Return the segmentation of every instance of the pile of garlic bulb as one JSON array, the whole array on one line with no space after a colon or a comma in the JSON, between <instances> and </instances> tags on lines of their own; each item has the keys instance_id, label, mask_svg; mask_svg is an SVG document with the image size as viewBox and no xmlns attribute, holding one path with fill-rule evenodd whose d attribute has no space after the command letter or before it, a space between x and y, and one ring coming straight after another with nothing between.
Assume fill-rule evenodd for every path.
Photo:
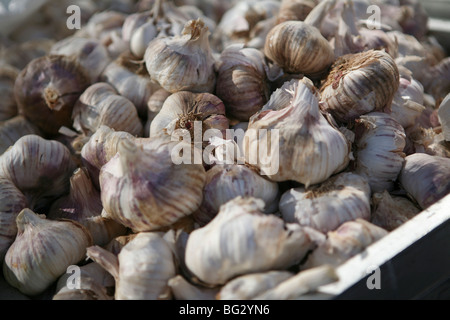
<instances>
[{"instance_id":1,"label":"pile of garlic bulb","mask_svg":"<svg viewBox=\"0 0 450 320\"><path fill-rule=\"evenodd\" d=\"M444 49L427 31L427 15L417 0L126 0L80 1L82 22L79 30L67 30L65 13L70 1L48 1L22 28L0 38L0 258L3 276L7 283L29 299L143 300L148 299L202 300L209 299L301 299L326 284L338 281L336 268L450 193L450 59ZM366 9L373 4L379 7L381 21L373 21ZM70 270L79 270L75 283Z\"/></svg>"}]
</instances>

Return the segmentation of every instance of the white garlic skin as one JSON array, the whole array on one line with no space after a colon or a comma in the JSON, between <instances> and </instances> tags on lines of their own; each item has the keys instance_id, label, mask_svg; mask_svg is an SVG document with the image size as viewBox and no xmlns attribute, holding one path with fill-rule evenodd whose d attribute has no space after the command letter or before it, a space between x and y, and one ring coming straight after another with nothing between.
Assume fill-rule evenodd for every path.
<instances>
[{"instance_id":1,"label":"white garlic skin","mask_svg":"<svg viewBox=\"0 0 450 320\"><path fill-rule=\"evenodd\" d=\"M410 155L405 158L405 162L399 176L399 181L403 187L408 193L419 205L424 210L447 195L450 191L450 158L429 155L424 153L416 153Z\"/></svg>"},{"instance_id":2,"label":"white garlic skin","mask_svg":"<svg viewBox=\"0 0 450 320\"><path fill-rule=\"evenodd\" d=\"M361 116L357 123L356 132L357 139L355 143L357 150L355 154L356 160L356 166L355 173L359 174L367 178L372 192L381 192L385 190L391 191L403 165L405 154L403 153L406 143L406 136L403 127L387 113L373 112L368 114Z\"/></svg>"},{"instance_id":3,"label":"white garlic skin","mask_svg":"<svg viewBox=\"0 0 450 320\"><path fill-rule=\"evenodd\" d=\"M306 231L297 224L286 224L279 218L273 215L266 215L262 213L264 205L263 201L259 199L238 197L222 206L217 216L207 225L191 232L187 241L185 256L186 266L199 280L211 285L220 285L235 277L243 274L285 269L294 265L300 261L311 247L312 243Z\"/></svg>"},{"instance_id":4,"label":"white garlic skin","mask_svg":"<svg viewBox=\"0 0 450 320\"><path fill-rule=\"evenodd\" d=\"M78 223L71 221L53 221L45 219L45 216L36 214L28 209L24 209L17 217L18 234L14 242L8 250L6 254L3 266L3 273L7 282L12 286L18 289L24 294L32 296L43 292L66 271L68 266L79 263L85 256L87 247L93 244L89 233Z\"/></svg>"},{"instance_id":5,"label":"white garlic skin","mask_svg":"<svg viewBox=\"0 0 450 320\"><path fill-rule=\"evenodd\" d=\"M369 185L366 179L354 173L341 173L332 177L321 184L306 189L302 187L288 190L281 198L279 206L283 218L287 223L296 222L303 226L309 226L324 233L337 229L343 222L354 220L358 218L369 220L371 215L370 200L371 193Z\"/></svg>"}]
</instances>

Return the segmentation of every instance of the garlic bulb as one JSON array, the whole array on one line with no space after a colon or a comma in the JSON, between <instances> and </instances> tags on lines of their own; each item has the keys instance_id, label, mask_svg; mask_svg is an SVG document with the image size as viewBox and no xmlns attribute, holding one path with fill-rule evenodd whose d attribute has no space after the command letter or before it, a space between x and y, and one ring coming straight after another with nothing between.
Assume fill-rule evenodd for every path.
<instances>
[{"instance_id":1,"label":"garlic bulb","mask_svg":"<svg viewBox=\"0 0 450 320\"><path fill-rule=\"evenodd\" d=\"M437 64L427 70L423 75L423 79L419 79L424 86L426 92L430 94L438 101L442 101L450 91L450 76L449 78L450 70L450 57L447 57L441 61Z\"/></svg>"},{"instance_id":2,"label":"garlic bulb","mask_svg":"<svg viewBox=\"0 0 450 320\"><path fill-rule=\"evenodd\" d=\"M277 24L282 22L291 20L298 21L304 21L308 15L317 4L318 0L281 0L280 8L277 17Z\"/></svg>"},{"instance_id":3,"label":"garlic bulb","mask_svg":"<svg viewBox=\"0 0 450 320\"><path fill-rule=\"evenodd\" d=\"M17 140L26 135L34 134L35 135L39 135L41 134L39 130L32 122L28 121L25 117L19 115L5 121L0 122L0 155L16 142Z\"/></svg>"},{"instance_id":4,"label":"garlic bulb","mask_svg":"<svg viewBox=\"0 0 450 320\"><path fill-rule=\"evenodd\" d=\"M131 101L124 97L118 94L112 86L103 82L97 82L86 89L75 104L72 115L74 128L78 131L88 136L93 134L101 125L105 125L117 131L126 131L133 135L142 135L143 131L143 126L138 116L137 109Z\"/></svg>"},{"instance_id":5,"label":"garlic bulb","mask_svg":"<svg viewBox=\"0 0 450 320\"><path fill-rule=\"evenodd\" d=\"M109 217L136 231L148 231L171 225L181 218L190 214L198 208L202 199L202 191L205 181L205 171L202 164L175 164L172 159L175 149L188 143L171 141L166 138L150 138L147 143L140 146L130 140L122 140L118 146L118 154L101 168L100 177L101 198L104 209Z\"/></svg>"},{"instance_id":6,"label":"garlic bulb","mask_svg":"<svg viewBox=\"0 0 450 320\"><path fill-rule=\"evenodd\" d=\"M266 291L275 287L280 283L288 279L293 276L293 273L286 271L274 271L276 270L262 273L253 273L240 276L233 279L226 283L220 290L217 296L217 300L249 300Z\"/></svg>"},{"instance_id":7,"label":"garlic bulb","mask_svg":"<svg viewBox=\"0 0 450 320\"><path fill-rule=\"evenodd\" d=\"M443 134L446 141L450 141L450 92L443 100L440 105L438 109L438 117L441 124Z\"/></svg>"},{"instance_id":8,"label":"garlic bulb","mask_svg":"<svg viewBox=\"0 0 450 320\"><path fill-rule=\"evenodd\" d=\"M110 293L115 285L115 280L104 268L95 262L92 262L80 267L79 283L73 283L70 273L66 273L59 278L56 285L56 293L51 300L110 300L113 298ZM69 285L79 284L79 288L70 288Z\"/></svg>"},{"instance_id":9,"label":"garlic bulb","mask_svg":"<svg viewBox=\"0 0 450 320\"><path fill-rule=\"evenodd\" d=\"M275 181L284 181L291 180L303 183L307 187L312 184L323 182L333 174L342 171L349 164L350 154L350 145L342 133L329 124L319 109L319 98L317 92L309 78L304 78L295 84L293 89L290 93L292 97L290 104L281 110L265 110L254 115L250 120L249 126L244 139L244 150L247 163L257 166L263 174Z\"/></svg>"},{"instance_id":10,"label":"garlic bulb","mask_svg":"<svg viewBox=\"0 0 450 320\"><path fill-rule=\"evenodd\" d=\"M300 73L308 75L312 77L325 71L334 62L334 55L333 50L329 43L320 33L318 29L301 21L286 21L277 25L271 30L267 36L264 48L264 52L267 57L283 68L284 71L290 73Z\"/></svg>"},{"instance_id":11,"label":"garlic bulb","mask_svg":"<svg viewBox=\"0 0 450 320\"><path fill-rule=\"evenodd\" d=\"M370 188L366 179L356 174L348 172L349 173L341 173L330 178L321 184L306 189L302 187L288 190L281 198L279 206L283 218L287 223L296 222L303 226L309 226L324 233L337 229L343 222L354 220L358 218L369 220L371 215L370 204Z\"/></svg>"},{"instance_id":12,"label":"garlic bulb","mask_svg":"<svg viewBox=\"0 0 450 320\"><path fill-rule=\"evenodd\" d=\"M79 263L85 256L87 247L93 244L89 233L78 223L71 221L54 221L45 219L45 216L36 214L28 209L23 209L16 218L18 231L17 236L14 242L7 251L3 266L3 273L6 281L12 286L18 289L23 293L27 295L33 296L43 292L64 273L66 272L68 266Z\"/></svg>"},{"instance_id":13,"label":"garlic bulb","mask_svg":"<svg viewBox=\"0 0 450 320\"><path fill-rule=\"evenodd\" d=\"M14 95L14 84L19 73L19 70L11 66L5 64L0 66L0 95L2 98L2 102L0 106L0 121L4 121L12 118L17 115L18 111L16 101Z\"/></svg>"},{"instance_id":14,"label":"garlic bulb","mask_svg":"<svg viewBox=\"0 0 450 320\"><path fill-rule=\"evenodd\" d=\"M252 48L246 48L241 44L235 44L227 47L221 54L217 66L218 71L216 87L216 95L223 100L226 107L227 116L242 121L246 121L262 107L266 103L269 96L269 89L266 73L268 67L264 60L264 54L259 50Z\"/></svg>"},{"instance_id":15,"label":"garlic bulb","mask_svg":"<svg viewBox=\"0 0 450 320\"><path fill-rule=\"evenodd\" d=\"M388 231L391 231L398 227L419 213L421 210L409 200L407 198L396 196L391 196L386 190L381 193L375 193L372 197L373 208L371 220L372 223Z\"/></svg>"},{"instance_id":16,"label":"garlic bulb","mask_svg":"<svg viewBox=\"0 0 450 320\"><path fill-rule=\"evenodd\" d=\"M222 206L218 214L210 223L203 227L192 231L187 241L185 256L187 268L203 282L213 285L220 285L237 276L245 274L274 270L285 269L299 263L311 247L311 241L306 231L297 224L286 224L276 216L261 214L265 203L259 199L238 197Z\"/></svg>"},{"instance_id":17,"label":"garlic bulb","mask_svg":"<svg viewBox=\"0 0 450 320\"><path fill-rule=\"evenodd\" d=\"M98 81L100 75L110 61L110 58L107 50L105 46L95 39L82 38L74 36L68 37L55 43L52 47L49 54L60 55L64 55L73 58L88 76L90 83L94 83Z\"/></svg>"},{"instance_id":18,"label":"garlic bulb","mask_svg":"<svg viewBox=\"0 0 450 320\"><path fill-rule=\"evenodd\" d=\"M353 120L362 115L373 111L390 110L391 103L395 93L399 85L399 74L398 69L394 61L389 54L383 51L375 50L371 50L360 53L345 55L336 60L332 67L331 71L321 89L321 101L323 101L325 109L333 115L337 120L345 123Z\"/></svg>"},{"instance_id":19,"label":"garlic bulb","mask_svg":"<svg viewBox=\"0 0 450 320\"><path fill-rule=\"evenodd\" d=\"M26 135L20 139L0 157L0 176L8 179L26 196L29 207L37 210L49 204L50 202L69 191L69 180L72 173L75 169L75 164L69 150L61 142L46 140L36 135Z\"/></svg>"},{"instance_id":20,"label":"garlic bulb","mask_svg":"<svg viewBox=\"0 0 450 320\"><path fill-rule=\"evenodd\" d=\"M385 113L373 112L360 117L357 121L357 126L355 130L357 138L355 144L357 149L356 154L356 167L355 172L367 178L372 192L381 192L385 190L391 191L402 167L405 155L403 152L406 144L405 137L405 132L402 126L390 116Z\"/></svg>"},{"instance_id":21,"label":"garlic bulb","mask_svg":"<svg viewBox=\"0 0 450 320\"><path fill-rule=\"evenodd\" d=\"M337 266L341 264L362 251L367 247L378 240L387 235L387 231L363 219L356 219L356 220L346 222L334 231L328 232L326 241L319 245L309 256L302 269L307 269L321 266L327 264L333 266Z\"/></svg>"},{"instance_id":22,"label":"garlic bulb","mask_svg":"<svg viewBox=\"0 0 450 320\"><path fill-rule=\"evenodd\" d=\"M147 116L148 103L150 98L160 87L151 80L145 68L142 64L135 60L128 54L122 54L120 57L106 66L101 76L101 80L110 84L116 89L118 93L131 101L137 109L140 117L145 119Z\"/></svg>"},{"instance_id":23,"label":"garlic bulb","mask_svg":"<svg viewBox=\"0 0 450 320\"><path fill-rule=\"evenodd\" d=\"M204 194L202 203L197 211L192 215L200 225L204 225L211 221L218 212L222 205L238 196L259 198L263 200L265 204L264 212L273 212L277 210L276 206L278 194L278 184L268 180L261 176L253 169L247 166L234 164L235 165L216 165L206 172L206 181L203 193Z\"/></svg>"},{"instance_id":24,"label":"garlic bulb","mask_svg":"<svg viewBox=\"0 0 450 320\"><path fill-rule=\"evenodd\" d=\"M27 208L27 201L25 197L22 193L12 182L5 178L0 178L0 262L2 262L8 248L13 243L17 233L17 229L16 218L22 209Z\"/></svg>"},{"instance_id":25,"label":"garlic bulb","mask_svg":"<svg viewBox=\"0 0 450 320\"><path fill-rule=\"evenodd\" d=\"M101 167L114 157L118 150L119 142L125 139L133 140L135 138L129 133L120 131L116 131L102 124L82 148L81 153L82 162L89 172L89 174L94 185L99 189L99 180L98 182Z\"/></svg>"},{"instance_id":26,"label":"garlic bulb","mask_svg":"<svg viewBox=\"0 0 450 320\"><path fill-rule=\"evenodd\" d=\"M185 278L180 275L175 276L177 277L172 278L167 282L175 299L178 300L215 300L216 295L219 289L217 288L205 288L198 286L196 286L188 282Z\"/></svg>"},{"instance_id":27,"label":"garlic bulb","mask_svg":"<svg viewBox=\"0 0 450 320\"><path fill-rule=\"evenodd\" d=\"M103 209L100 194L93 185L86 169L80 167L74 173L70 179L70 194L60 198L53 203L48 212L47 218L52 219L71 219L85 226L92 236L93 244L101 246L105 245L118 236L123 235L128 231L125 227L112 220L100 217Z\"/></svg>"},{"instance_id":28,"label":"garlic bulb","mask_svg":"<svg viewBox=\"0 0 450 320\"><path fill-rule=\"evenodd\" d=\"M45 134L52 135L56 135L61 126L71 127L72 123L71 118L73 107L78 98L81 94L89 85L89 80L87 76L73 59L62 55L48 55L32 60L19 74L15 83L14 92L20 113L35 124Z\"/></svg>"},{"instance_id":29,"label":"garlic bulb","mask_svg":"<svg viewBox=\"0 0 450 320\"><path fill-rule=\"evenodd\" d=\"M215 85L214 59L210 48L208 39L209 31L201 19L188 21L183 29L182 34L174 37L158 38L151 41L148 46L144 56L146 67L151 78L158 83L163 88L172 93L185 90L193 92L213 92Z\"/></svg>"},{"instance_id":30,"label":"garlic bulb","mask_svg":"<svg viewBox=\"0 0 450 320\"><path fill-rule=\"evenodd\" d=\"M151 123L150 128L150 137L155 137L167 134L172 135L179 129L188 131L193 142L197 132L203 134L206 130L213 129L219 130L221 136L225 136L225 130L229 128L229 121L225 114L225 107L223 102L215 95L208 93L194 93L186 91L181 91L173 94L166 99L160 111L155 117Z\"/></svg>"},{"instance_id":31,"label":"garlic bulb","mask_svg":"<svg viewBox=\"0 0 450 320\"><path fill-rule=\"evenodd\" d=\"M404 165L399 176L399 181L403 187L408 193L419 205L423 209L425 209L444 197L450 192L450 159L442 157L429 155L422 153L416 153L406 157Z\"/></svg>"},{"instance_id":32,"label":"garlic bulb","mask_svg":"<svg viewBox=\"0 0 450 320\"><path fill-rule=\"evenodd\" d=\"M165 101L171 94L171 93L162 88L157 90L150 96L150 97L147 104L147 120L144 131L144 137L149 137L151 124L153 120L160 111Z\"/></svg>"},{"instance_id":33,"label":"garlic bulb","mask_svg":"<svg viewBox=\"0 0 450 320\"><path fill-rule=\"evenodd\" d=\"M106 270L112 274L116 280L115 297L116 300L155 300L166 294L169 289L168 285L168 281L176 275L176 272L171 249L162 237L156 233L146 232L141 232L124 246L117 257L111 253L97 246L89 247L87 251L88 256L96 262L103 266Z\"/></svg>"}]
</instances>

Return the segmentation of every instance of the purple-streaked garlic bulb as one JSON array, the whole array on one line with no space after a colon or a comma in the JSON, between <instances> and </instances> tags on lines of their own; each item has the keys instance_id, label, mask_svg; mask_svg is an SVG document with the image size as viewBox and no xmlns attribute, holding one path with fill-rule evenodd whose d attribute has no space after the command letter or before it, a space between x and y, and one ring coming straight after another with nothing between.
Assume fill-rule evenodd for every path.
<instances>
[{"instance_id":1,"label":"purple-streaked garlic bulb","mask_svg":"<svg viewBox=\"0 0 450 320\"><path fill-rule=\"evenodd\" d=\"M269 102L269 106L252 117L244 138L244 152L247 163L254 165L260 169L261 174L266 175L273 181L284 181L291 180L299 182L307 186L322 182L332 175L345 169L349 162L351 156L350 149L350 144L342 133L330 124L322 114L319 108L319 94L308 77L293 83L288 92L292 98L288 105L280 109L276 109L277 103ZM272 104L275 109L270 110Z\"/></svg>"},{"instance_id":2,"label":"purple-streaked garlic bulb","mask_svg":"<svg viewBox=\"0 0 450 320\"><path fill-rule=\"evenodd\" d=\"M419 205L424 210L450 193L450 158L447 158L420 153L416 153L408 156L405 158L405 162L399 176L399 181L403 187L408 193Z\"/></svg>"},{"instance_id":3,"label":"purple-streaked garlic bulb","mask_svg":"<svg viewBox=\"0 0 450 320\"><path fill-rule=\"evenodd\" d=\"M355 128L356 136L355 144L357 151L355 152L356 164L355 172L367 178L372 192L381 192L385 190L391 191L394 187L394 183L397 179L403 164L405 155L403 152L406 144L406 140L405 132L402 126L387 113L373 112L360 117Z\"/></svg>"},{"instance_id":4,"label":"purple-streaked garlic bulb","mask_svg":"<svg viewBox=\"0 0 450 320\"><path fill-rule=\"evenodd\" d=\"M184 163L176 164L173 157L178 155L180 148L185 148L196 153L200 152L186 142L171 141L169 137L158 137L156 138L149 138L147 142L140 145L131 140L125 139L119 142L117 155L101 168L100 177L101 200L106 213L106 217L110 218L130 228L136 232L154 230L169 226L186 216L191 214L200 206L203 196L203 189L205 181L205 172L202 163ZM194 153L193 159L198 158ZM188 160L192 160L190 156Z\"/></svg>"},{"instance_id":5,"label":"purple-streaked garlic bulb","mask_svg":"<svg viewBox=\"0 0 450 320\"><path fill-rule=\"evenodd\" d=\"M259 50L252 48L246 48L241 44L235 44L227 47L221 54L217 66L218 72L216 86L216 95L223 100L226 107L227 116L242 121L247 121L254 114L262 108L269 98L270 92L266 73L268 68L264 59L264 54Z\"/></svg>"},{"instance_id":6,"label":"purple-streaked garlic bulb","mask_svg":"<svg viewBox=\"0 0 450 320\"><path fill-rule=\"evenodd\" d=\"M395 62L390 55L383 51L375 50L371 50L354 54L344 55L337 59L333 65L331 71L321 89L321 100L324 104L324 108L333 115L336 120L346 123L351 121L362 115L373 111L390 110L392 100L399 85L399 72Z\"/></svg>"},{"instance_id":7,"label":"purple-streaked garlic bulb","mask_svg":"<svg viewBox=\"0 0 450 320\"><path fill-rule=\"evenodd\" d=\"M312 186L306 189L302 187L291 189L284 193L281 198L279 206L282 216L285 221L290 223L295 222L303 226L308 226L318 230L324 233L337 229L340 225L347 221L355 220L359 218L369 220L371 215L370 200L371 194L369 184L365 178L357 174L346 172L334 176L319 185Z\"/></svg>"},{"instance_id":8,"label":"purple-streaked garlic bulb","mask_svg":"<svg viewBox=\"0 0 450 320\"><path fill-rule=\"evenodd\" d=\"M41 135L40 130L31 122L24 117L19 115L5 121L0 122L0 155L4 152L17 141L17 140L26 135L34 134L35 135Z\"/></svg>"}]
</instances>

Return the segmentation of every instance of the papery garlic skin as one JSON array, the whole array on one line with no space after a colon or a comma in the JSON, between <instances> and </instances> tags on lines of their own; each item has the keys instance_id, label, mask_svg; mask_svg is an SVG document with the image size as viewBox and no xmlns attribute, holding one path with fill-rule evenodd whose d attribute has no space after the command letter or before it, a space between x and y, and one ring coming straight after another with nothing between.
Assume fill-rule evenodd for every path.
<instances>
[{"instance_id":1,"label":"papery garlic skin","mask_svg":"<svg viewBox=\"0 0 450 320\"><path fill-rule=\"evenodd\" d=\"M200 280L211 285L220 285L235 277L243 274L285 269L294 265L300 261L311 247L312 243L306 231L297 224L286 224L279 218L273 215L264 215L262 212L264 204L260 199L238 197L222 206L217 216L207 225L191 232L187 241L185 256L187 268Z\"/></svg>"},{"instance_id":2,"label":"papery garlic skin","mask_svg":"<svg viewBox=\"0 0 450 320\"><path fill-rule=\"evenodd\" d=\"M183 142L170 141L170 138L150 138L144 145L137 145L131 140L122 140L118 147L118 154L101 168L100 176L101 200L108 217L136 231L149 231L173 224L179 219L192 213L199 207L202 199L202 191L205 181L205 170L201 164L175 164L172 159L173 150L184 145L191 150L191 145Z\"/></svg>"},{"instance_id":3,"label":"papery garlic skin","mask_svg":"<svg viewBox=\"0 0 450 320\"><path fill-rule=\"evenodd\" d=\"M395 93L399 85L399 72L395 62L390 55L383 51L375 50L370 50L361 53L345 55L336 60L332 67L331 71L321 89L321 100L324 104L325 109L333 115L337 120L345 123L351 121L364 114L374 111L389 110Z\"/></svg>"},{"instance_id":4,"label":"papery garlic skin","mask_svg":"<svg viewBox=\"0 0 450 320\"><path fill-rule=\"evenodd\" d=\"M373 112L363 116L358 120L356 129L357 135L355 144L357 149L355 154L356 160L356 166L355 173L362 175L368 179L372 192L381 192L385 190L391 191L402 167L405 155L403 152L406 144L406 138L404 129L399 123L386 113Z\"/></svg>"},{"instance_id":5,"label":"papery garlic skin","mask_svg":"<svg viewBox=\"0 0 450 320\"><path fill-rule=\"evenodd\" d=\"M329 178L332 174L340 172L348 165L350 157L350 144L342 133L330 124L321 113L319 109L319 100L317 92L312 83L307 77L299 81L291 94L293 99L288 106L280 110L264 110L252 117L244 139L244 151L247 162L258 167L264 175L275 181L283 181L292 180L302 183L306 186L322 182ZM279 161L279 168L272 168L275 161ZM270 140L270 150L267 149ZM272 131L274 135L275 140L272 136Z\"/></svg>"},{"instance_id":6,"label":"papery garlic skin","mask_svg":"<svg viewBox=\"0 0 450 320\"><path fill-rule=\"evenodd\" d=\"M347 221L355 220L358 218L369 220L371 215L370 200L371 193L369 185L366 179L354 173L341 173L332 177L321 184L313 186L307 189L301 187L288 190L281 198L279 206L283 218L287 223L296 222L303 226L308 226L318 230L324 233L334 230Z\"/></svg>"},{"instance_id":7,"label":"papery garlic skin","mask_svg":"<svg viewBox=\"0 0 450 320\"><path fill-rule=\"evenodd\" d=\"M244 165L236 165L216 165L206 172L206 180L204 190L204 195L202 203L197 211L193 215L194 219L202 225L207 224L218 213L221 206L222 205L238 196L259 198L263 200L265 204L265 212L276 212L276 200L278 196L278 184L267 179L259 175L255 170Z\"/></svg>"},{"instance_id":8,"label":"papery garlic skin","mask_svg":"<svg viewBox=\"0 0 450 320\"><path fill-rule=\"evenodd\" d=\"M18 289L24 294L32 296L41 293L49 287L61 275L66 272L68 266L79 263L85 256L87 247L93 244L89 233L78 223L71 221L55 221L47 220L44 216L36 214L28 209L24 209L17 217L18 234L14 242L8 250L6 254L3 266L3 273L6 281L12 286Z\"/></svg>"},{"instance_id":9,"label":"papery garlic skin","mask_svg":"<svg viewBox=\"0 0 450 320\"><path fill-rule=\"evenodd\" d=\"M181 35L172 37L162 38L156 38L150 42L144 55L147 70L151 78L158 83L163 88L172 93L179 91L204 92L213 92L215 85L214 59L210 48L208 39L209 31L201 19L187 21Z\"/></svg>"},{"instance_id":10,"label":"papery garlic skin","mask_svg":"<svg viewBox=\"0 0 450 320\"><path fill-rule=\"evenodd\" d=\"M404 165L399 176L399 181L403 187L408 193L419 205L424 210L447 195L450 191L450 158L446 158L437 156L433 156L422 153L416 153L406 157Z\"/></svg>"}]
</instances>

